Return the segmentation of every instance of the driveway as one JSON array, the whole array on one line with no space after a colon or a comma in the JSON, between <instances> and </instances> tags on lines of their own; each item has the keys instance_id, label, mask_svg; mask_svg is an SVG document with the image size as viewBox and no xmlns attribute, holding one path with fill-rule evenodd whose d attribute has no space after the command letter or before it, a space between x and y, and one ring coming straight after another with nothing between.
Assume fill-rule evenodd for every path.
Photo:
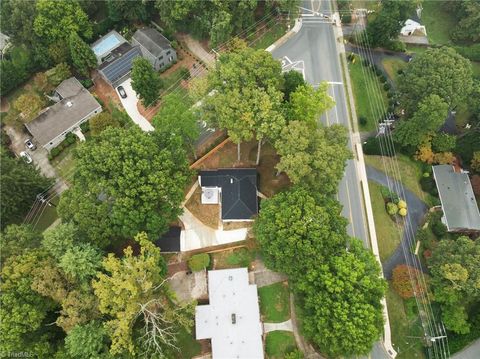
<instances>
[{"instance_id":1,"label":"driveway","mask_svg":"<svg viewBox=\"0 0 480 359\"><path fill-rule=\"evenodd\" d=\"M155 129L146 118L142 116L138 110L137 106L138 100L136 92L133 89L131 85L131 80L130 78L125 81L118 86L123 86L127 95L125 99L119 96L122 104L126 111L133 121L135 123L144 131L152 131Z\"/></svg>"}]
</instances>

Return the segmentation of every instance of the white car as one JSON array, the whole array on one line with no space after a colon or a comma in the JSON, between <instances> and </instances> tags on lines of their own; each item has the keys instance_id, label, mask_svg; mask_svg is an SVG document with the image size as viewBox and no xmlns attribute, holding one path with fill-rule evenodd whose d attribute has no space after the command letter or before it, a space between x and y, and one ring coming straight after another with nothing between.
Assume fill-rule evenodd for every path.
<instances>
[{"instance_id":1,"label":"white car","mask_svg":"<svg viewBox=\"0 0 480 359\"><path fill-rule=\"evenodd\" d=\"M31 157L27 152L23 151L21 152L20 153L20 157L28 164L32 163L32 161L33 161Z\"/></svg>"}]
</instances>

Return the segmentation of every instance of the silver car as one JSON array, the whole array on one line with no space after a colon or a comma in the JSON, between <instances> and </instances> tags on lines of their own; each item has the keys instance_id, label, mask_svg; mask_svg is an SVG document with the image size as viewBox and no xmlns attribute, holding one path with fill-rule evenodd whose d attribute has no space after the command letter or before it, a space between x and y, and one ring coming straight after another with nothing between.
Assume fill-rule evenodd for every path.
<instances>
[{"instance_id":1,"label":"silver car","mask_svg":"<svg viewBox=\"0 0 480 359\"><path fill-rule=\"evenodd\" d=\"M22 151L21 153L20 151L20 156L25 162L25 163L29 164L32 163L33 160L32 159L28 152Z\"/></svg>"}]
</instances>

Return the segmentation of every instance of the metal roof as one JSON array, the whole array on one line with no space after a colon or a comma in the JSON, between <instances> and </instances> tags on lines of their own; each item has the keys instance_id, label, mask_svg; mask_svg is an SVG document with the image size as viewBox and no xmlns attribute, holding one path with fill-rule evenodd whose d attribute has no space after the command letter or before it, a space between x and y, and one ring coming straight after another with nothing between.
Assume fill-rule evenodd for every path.
<instances>
[{"instance_id":1,"label":"metal roof","mask_svg":"<svg viewBox=\"0 0 480 359\"><path fill-rule=\"evenodd\" d=\"M455 172L453 166L449 165L438 165L433 167L433 172L442 206L446 222L447 227L449 231L474 230L480 231L480 213L475 198L468 174L463 172Z\"/></svg>"},{"instance_id":2,"label":"metal roof","mask_svg":"<svg viewBox=\"0 0 480 359\"><path fill-rule=\"evenodd\" d=\"M230 169L224 169L200 171L199 176L199 182L202 187L217 187L221 188L221 192L222 220L250 220L252 216L258 213L257 180L257 172L255 168L234 168Z\"/></svg>"},{"instance_id":3,"label":"metal roof","mask_svg":"<svg viewBox=\"0 0 480 359\"><path fill-rule=\"evenodd\" d=\"M213 359L228 358L239 358L250 359L263 358L262 325L260 321L259 306L256 285L249 284L249 280L247 268L240 268L236 269L229 269L208 271L208 279L209 305L201 305L196 307L195 319L196 339L211 339Z\"/></svg>"}]
</instances>

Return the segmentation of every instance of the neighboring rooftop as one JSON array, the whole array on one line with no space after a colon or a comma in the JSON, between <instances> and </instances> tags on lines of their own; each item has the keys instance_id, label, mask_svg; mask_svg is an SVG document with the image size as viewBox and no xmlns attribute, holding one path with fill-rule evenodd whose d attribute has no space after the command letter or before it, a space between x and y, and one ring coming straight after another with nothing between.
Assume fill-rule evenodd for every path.
<instances>
[{"instance_id":1,"label":"neighboring rooftop","mask_svg":"<svg viewBox=\"0 0 480 359\"><path fill-rule=\"evenodd\" d=\"M98 64L100 64L103 62L103 58L116 48L127 41L117 32L117 31L113 30L108 33L95 42L91 47L95 55L96 55Z\"/></svg>"},{"instance_id":2,"label":"neighboring rooftop","mask_svg":"<svg viewBox=\"0 0 480 359\"><path fill-rule=\"evenodd\" d=\"M218 198L213 189L219 188L221 195L221 216L223 221L242 220L250 220L252 216L258 214L257 179L257 173L256 169L238 168L231 169L224 169L200 171L199 176L199 183L203 190L202 197L205 197L202 203L213 203L204 200L206 199L211 200L213 197Z\"/></svg>"},{"instance_id":3,"label":"neighboring rooftop","mask_svg":"<svg viewBox=\"0 0 480 359\"><path fill-rule=\"evenodd\" d=\"M149 52L156 57L160 56L164 50L172 48L169 40L166 38L159 32L155 29L151 28L143 28L136 31L133 37L136 40Z\"/></svg>"},{"instance_id":4,"label":"neighboring rooftop","mask_svg":"<svg viewBox=\"0 0 480 359\"><path fill-rule=\"evenodd\" d=\"M43 146L47 144L54 139L81 121L90 114L96 110L100 110L101 106L90 93L89 91L85 89L74 76L62 82L57 88L57 92L59 92L63 98L61 101L48 108L44 109L40 115L32 121L25 125L29 131L35 138L38 143Z\"/></svg>"},{"instance_id":5,"label":"neighboring rooftop","mask_svg":"<svg viewBox=\"0 0 480 359\"><path fill-rule=\"evenodd\" d=\"M171 226L167 232L154 242L161 250L161 252L167 253L170 252L180 252L180 242L181 228L176 226Z\"/></svg>"},{"instance_id":6,"label":"neighboring rooftop","mask_svg":"<svg viewBox=\"0 0 480 359\"><path fill-rule=\"evenodd\" d=\"M256 285L249 284L249 278L247 268L240 268L236 269L229 269L208 271L208 288L210 305L201 305L196 307L195 319L196 339L211 339L212 355L213 359L228 358L241 358L250 359L263 358L262 331Z\"/></svg>"},{"instance_id":7,"label":"neighboring rooftop","mask_svg":"<svg viewBox=\"0 0 480 359\"><path fill-rule=\"evenodd\" d=\"M138 46L133 47L128 43L123 43L112 51L110 53L103 62L98 68L104 75L110 83L114 83L130 72L133 66L133 60L136 58L141 56L141 52Z\"/></svg>"},{"instance_id":8,"label":"neighboring rooftop","mask_svg":"<svg viewBox=\"0 0 480 359\"><path fill-rule=\"evenodd\" d=\"M447 227L449 231L480 231L480 214L469 178L467 173L459 172L455 172L454 167L450 165L438 165L433 167L433 172L440 198Z\"/></svg>"}]
</instances>

